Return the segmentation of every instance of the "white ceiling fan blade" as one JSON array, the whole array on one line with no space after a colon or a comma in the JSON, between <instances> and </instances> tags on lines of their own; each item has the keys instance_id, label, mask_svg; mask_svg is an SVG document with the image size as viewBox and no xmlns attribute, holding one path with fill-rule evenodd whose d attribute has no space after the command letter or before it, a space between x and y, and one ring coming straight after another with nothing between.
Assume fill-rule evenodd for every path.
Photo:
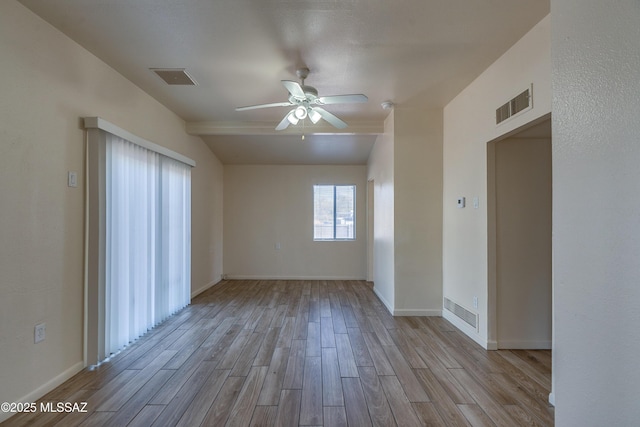
<instances>
[{"instance_id":1,"label":"white ceiling fan blade","mask_svg":"<svg viewBox=\"0 0 640 427\"><path fill-rule=\"evenodd\" d=\"M298 82L286 80L281 80L282 83L288 91L294 98L301 99L305 99L306 97L305 93L301 86Z\"/></svg>"},{"instance_id":2,"label":"white ceiling fan blade","mask_svg":"<svg viewBox=\"0 0 640 427\"><path fill-rule=\"evenodd\" d=\"M337 95L321 97L317 98L317 103L321 105L337 104L342 103L363 103L368 101L368 97L362 94L348 94L344 95Z\"/></svg>"},{"instance_id":3,"label":"white ceiling fan blade","mask_svg":"<svg viewBox=\"0 0 640 427\"><path fill-rule=\"evenodd\" d=\"M238 107L234 110L239 111L244 111L248 110L265 108L278 107L290 106L294 105L293 103L289 102L281 102L277 103L263 104L240 107Z\"/></svg>"},{"instance_id":4,"label":"white ceiling fan blade","mask_svg":"<svg viewBox=\"0 0 640 427\"><path fill-rule=\"evenodd\" d=\"M286 114L282 121L279 123L275 129L277 131L286 129L291 123L290 117L294 112L296 110L291 110L290 112Z\"/></svg>"},{"instance_id":5,"label":"white ceiling fan blade","mask_svg":"<svg viewBox=\"0 0 640 427\"><path fill-rule=\"evenodd\" d=\"M322 117L325 120L335 127L341 129L345 129L348 125L343 121L334 115L330 113L322 108L316 106L313 110L319 113Z\"/></svg>"}]
</instances>

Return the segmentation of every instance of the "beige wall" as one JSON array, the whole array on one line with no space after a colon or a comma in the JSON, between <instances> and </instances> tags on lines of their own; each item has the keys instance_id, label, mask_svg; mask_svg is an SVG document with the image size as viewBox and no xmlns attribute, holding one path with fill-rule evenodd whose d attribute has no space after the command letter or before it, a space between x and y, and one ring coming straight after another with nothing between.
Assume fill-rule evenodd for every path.
<instances>
[{"instance_id":1,"label":"beige wall","mask_svg":"<svg viewBox=\"0 0 640 427\"><path fill-rule=\"evenodd\" d=\"M368 179L372 181L374 186L373 194L374 198L374 233L373 251L374 291L391 312L393 311L394 303L395 266L394 203L394 112L392 111L386 119L384 125L384 134L378 137L370 155L367 169Z\"/></svg>"},{"instance_id":2,"label":"beige wall","mask_svg":"<svg viewBox=\"0 0 640 427\"><path fill-rule=\"evenodd\" d=\"M224 165L224 273L233 278L328 279L366 279L366 166L316 166L306 165L296 166L274 165ZM356 241L313 241L313 184L356 184Z\"/></svg>"},{"instance_id":3,"label":"beige wall","mask_svg":"<svg viewBox=\"0 0 640 427\"><path fill-rule=\"evenodd\" d=\"M374 290L390 312L396 315L440 315L442 304L442 201L442 110L424 110L397 106L385 121L385 133L378 138L370 156L368 167L368 179L374 183Z\"/></svg>"},{"instance_id":4,"label":"beige wall","mask_svg":"<svg viewBox=\"0 0 640 427\"><path fill-rule=\"evenodd\" d=\"M399 106L394 110L394 199L395 293L393 313L397 315L440 315L442 308L442 111L405 108Z\"/></svg>"},{"instance_id":5,"label":"beige wall","mask_svg":"<svg viewBox=\"0 0 640 427\"><path fill-rule=\"evenodd\" d=\"M640 351L640 285L640 201L638 160L640 156L640 80L637 75L640 68L640 4L634 0L607 2L591 0L551 1L553 21L552 52L554 97L553 104L553 147L554 347L553 368L556 426L637 426L640 419L640 368L638 362Z\"/></svg>"},{"instance_id":6,"label":"beige wall","mask_svg":"<svg viewBox=\"0 0 640 427\"><path fill-rule=\"evenodd\" d=\"M470 327L445 310L444 315L484 347L496 348L495 303L495 283L489 283L488 257L487 178L487 143L551 113L550 17L547 16L444 108L443 194L443 291L445 296L466 308L479 314L479 332ZM530 86L533 83L533 108L497 127L495 123L495 109ZM467 205L464 209L456 208L457 197L466 197ZM479 202L477 210L473 206L473 197L478 197ZM473 308L473 297L478 297L478 309Z\"/></svg>"},{"instance_id":7,"label":"beige wall","mask_svg":"<svg viewBox=\"0 0 640 427\"><path fill-rule=\"evenodd\" d=\"M496 320L498 348L533 349L551 349L552 314L551 227L552 204L551 140L513 137L493 143L495 151L495 186L489 186L488 193L495 192L495 206L489 206L490 216L496 218L495 235L495 249L496 273Z\"/></svg>"},{"instance_id":8,"label":"beige wall","mask_svg":"<svg viewBox=\"0 0 640 427\"><path fill-rule=\"evenodd\" d=\"M13 0L0 2L0 149L0 386L0 401L31 401L83 366L83 288L85 136L80 117L99 116L141 137L193 158L198 163L192 174L193 202L192 290L196 291L220 279L222 263L222 166L201 140L185 134L183 121L96 58ZM33 344L34 325L46 321L46 341ZM67 171L76 171L80 180L77 188L67 188Z\"/></svg>"}]
</instances>

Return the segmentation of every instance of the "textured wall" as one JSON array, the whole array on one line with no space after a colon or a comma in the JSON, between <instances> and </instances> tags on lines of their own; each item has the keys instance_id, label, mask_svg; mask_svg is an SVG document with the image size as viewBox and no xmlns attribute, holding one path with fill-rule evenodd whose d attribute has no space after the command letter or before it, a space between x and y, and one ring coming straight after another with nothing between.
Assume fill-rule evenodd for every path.
<instances>
[{"instance_id":1,"label":"textured wall","mask_svg":"<svg viewBox=\"0 0 640 427\"><path fill-rule=\"evenodd\" d=\"M637 426L640 419L640 366L637 361L640 350L640 258L640 168L637 163L640 158L640 2L633 0L603 2L592 0L552 1L553 124L554 334L554 394L556 405L556 426Z\"/></svg>"}]
</instances>

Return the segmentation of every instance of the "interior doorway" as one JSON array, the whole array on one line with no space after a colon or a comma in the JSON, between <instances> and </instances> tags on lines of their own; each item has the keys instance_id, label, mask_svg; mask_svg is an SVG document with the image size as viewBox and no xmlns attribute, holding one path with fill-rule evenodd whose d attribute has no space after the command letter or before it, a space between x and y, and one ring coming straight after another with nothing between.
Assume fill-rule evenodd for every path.
<instances>
[{"instance_id":1,"label":"interior doorway","mask_svg":"<svg viewBox=\"0 0 640 427\"><path fill-rule=\"evenodd\" d=\"M488 144L488 173L489 270L490 304L489 310L494 320L490 328L499 349L551 349L552 343L552 182L551 141L551 120L549 116L543 121L528 125L509 135Z\"/></svg>"}]
</instances>

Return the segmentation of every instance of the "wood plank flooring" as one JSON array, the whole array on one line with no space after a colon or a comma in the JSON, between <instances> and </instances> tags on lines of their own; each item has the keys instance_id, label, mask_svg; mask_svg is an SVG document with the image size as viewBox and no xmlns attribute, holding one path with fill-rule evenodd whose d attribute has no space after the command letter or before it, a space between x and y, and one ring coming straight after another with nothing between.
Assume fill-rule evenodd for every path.
<instances>
[{"instance_id":1,"label":"wood plank flooring","mask_svg":"<svg viewBox=\"0 0 640 427\"><path fill-rule=\"evenodd\" d=\"M391 317L365 281L224 281L194 299L191 304L94 370L85 370L42 398L41 402L87 402L87 412L18 414L5 422L3 426L397 426L552 426L555 412L548 403L551 375L551 351L486 351L441 317Z\"/></svg>"}]
</instances>

